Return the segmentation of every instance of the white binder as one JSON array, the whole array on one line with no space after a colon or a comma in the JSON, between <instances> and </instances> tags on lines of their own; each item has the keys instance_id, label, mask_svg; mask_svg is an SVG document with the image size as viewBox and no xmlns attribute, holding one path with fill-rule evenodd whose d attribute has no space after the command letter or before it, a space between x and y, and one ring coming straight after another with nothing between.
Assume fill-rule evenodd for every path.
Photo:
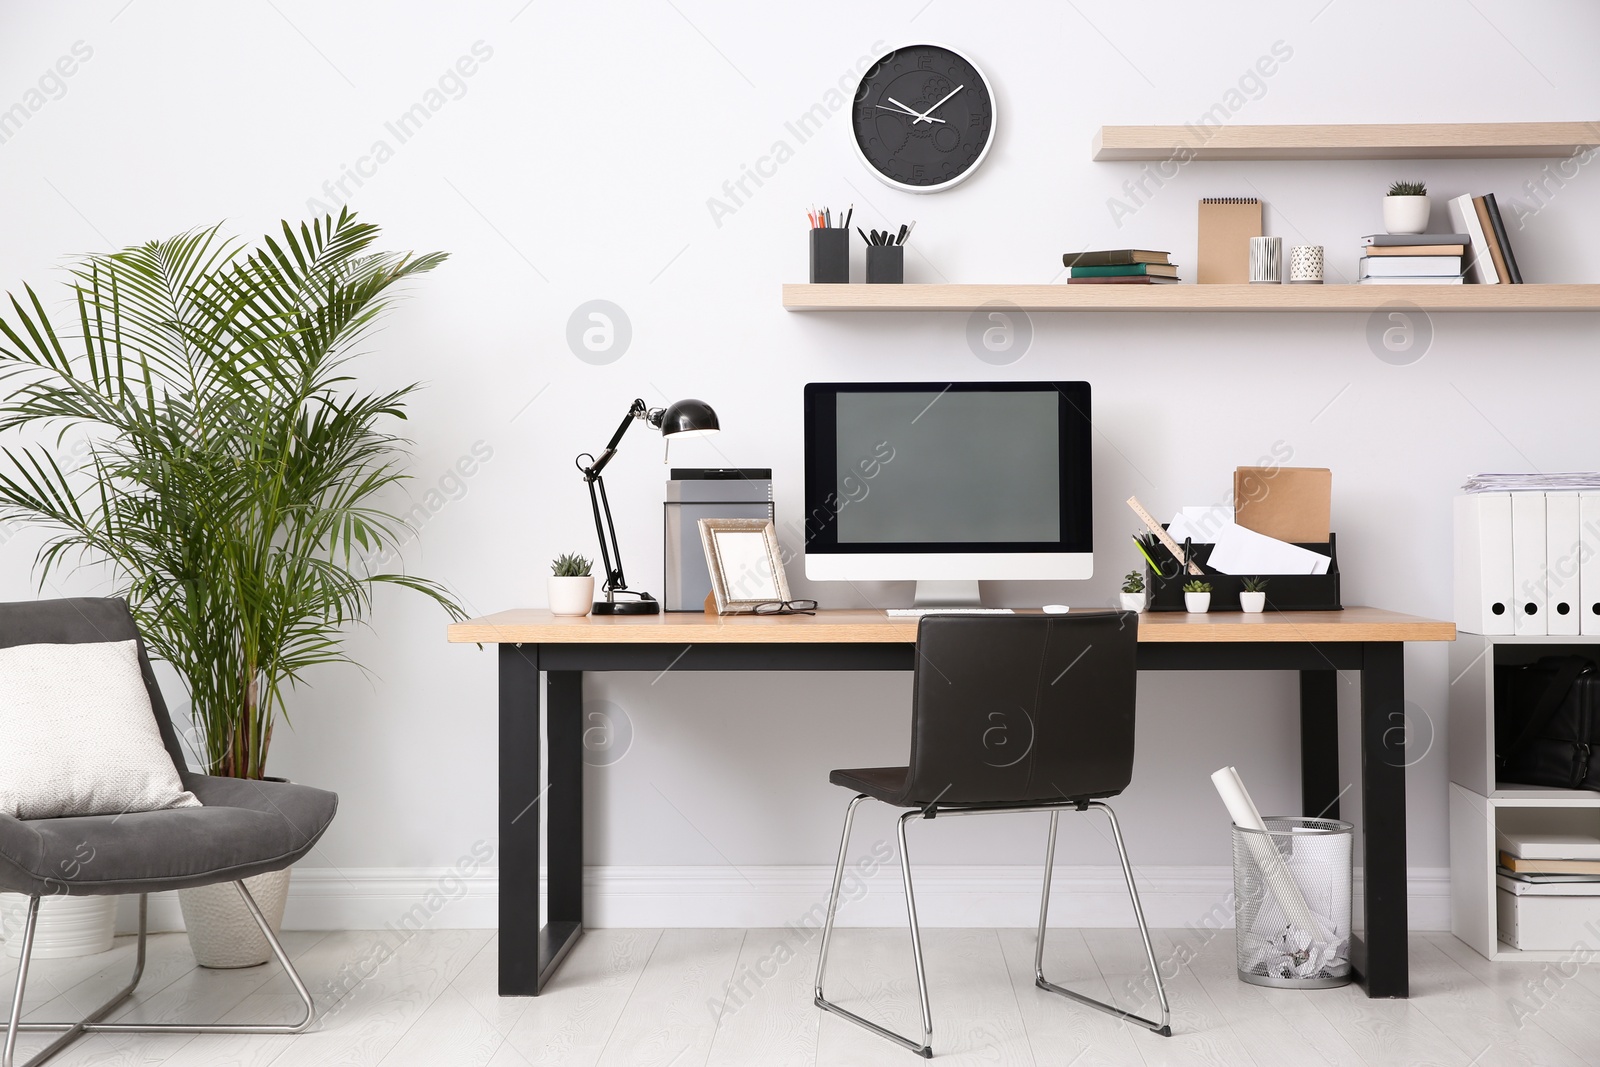
<instances>
[{"instance_id":1,"label":"white binder","mask_svg":"<svg viewBox=\"0 0 1600 1067\"><path fill-rule=\"evenodd\" d=\"M1551 635L1578 635L1580 631L1581 596L1580 591L1580 569L1584 549L1581 539L1580 501L1578 492L1546 492L1545 496L1546 530L1546 568L1547 632Z\"/></svg>"},{"instance_id":2,"label":"white binder","mask_svg":"<svg viewBox=\"0 0 1600 1067\"><path fill-rule=\"evenodd\" d=\"M1512 526L1511 493L1469 494L1456 497L1454 503L1455 551L1455 622L1460 631L1490 635L1508 635L1513 633L1512 601ZM1600 566L1595 570L1596 594L1600 598ZM1600 493L1591 500L1600 517ZM1596 616L1596 627L1600 629L1600 616Z\"/></svg>"},{"instance_id":3,"label":"white binder","mask_svg":"<svg viewBox=\"0 0 1600 1067\"><path fill-rule=\"evenodd\" d=\"M1583 547L1583 557L1580 567L1580 630L1582 634L1600 636L1600 493L1584 492L1580 494L1580 531Z\"/></svg>"},{"instance_id":4,"label":"white binder","mask_svg":"<svg viewBox=\"0 0 1600 1067\"><path fill-rule=\"evenodd\" d=\"M1545 494L1535 491L1511 492L1512 536L1513 631L1517 635L1541 636L1547 634L1546 569L1546 519Z\"/></svg>"}]
</instances>

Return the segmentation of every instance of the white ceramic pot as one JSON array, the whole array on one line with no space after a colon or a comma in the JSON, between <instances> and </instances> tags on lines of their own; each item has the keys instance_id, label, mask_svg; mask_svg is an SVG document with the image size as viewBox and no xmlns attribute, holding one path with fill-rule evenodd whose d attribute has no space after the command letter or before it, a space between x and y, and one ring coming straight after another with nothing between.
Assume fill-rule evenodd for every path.
<instances>
[{"instance_id":1,"label":"white ceramic pot","mask_svg":"<svg viewBox=\"0 0 1600 1067\"><path fill-rule=\"evenodd\" d=\"M179 900L193 954L199 966L220 969L241 968L259 965L273 958L271 949L231 881L206 886L179 890ZM247 878L244 882L275 934L280 930L291 876L291 868Z\"/></svg>"},{"instance_id":2,"label":"white ceramic pot","mask_svg":"<svg viewBox=\"0 0 1600 1067\"><path fill-rule=\"evenodd\" d=\"M1426 231L1430 216L1430 199L1425 196L1384 196L1383 201L1383 217L1386 230L1391 234L1419 234Z\"/></svg>"},{"instance_id":3,"label":"white ceramic pot","mask_svg":"<svg viewBox=\"0 0 1600 1067\"><path fill-rule=\"evenodd\" d=\"M1120 606L1122 610L1141 613L1147 608L1147 594L1143 592L1134 593L1120 592Z\"/></svg>"},{"instance_id":4,"label":"white ceramic pot","mask_svg":"<svg viewBox=\"0 0 1600 1067\"><path fill-rule=\"evenodd\" d=\"M592 608L594 592L594 580L593 576L569 577L550 576L547 580L548 601L551 612L559 616L583 616L588 614Z\"/></svg>"},{"instance_id":5,"label":"white ceramic pot","mask_svg":"<svg viewBox=\"0 0 1600 1067\"><path fill-rule=\"evenodd\" d=\"M76 896L61 895L42 898L32 954L35 960L85 956L106 952L112 947L118 898L113 896ZM6 957L13 959L20 958L30 898L22 894L0 893L0 926L3 930Z\"/></svg>"},{"instance_id":6,"label":"white ceramic pot","mask_svg":"<svg viewBox=\"0 0 1600 1067\"><path fill-rule=\"evenodd\" d=\"M1211 592L1184 592L1185 610L1190 613L1206 613L1209 608Z\"/></svg>"},{"instance_id":7,"label":"white ceramic pot","mask_svg":"<svg viewBox=\"0 0 1600 1067\"><path fill-rule=\"evenodd\" d=\"M1252 592L1248 591L1241 591L1239 597L1241 609L1247 613L1260 613L1264 611L1266 595L1263 591Z\"/></svg>"}]
</instances>

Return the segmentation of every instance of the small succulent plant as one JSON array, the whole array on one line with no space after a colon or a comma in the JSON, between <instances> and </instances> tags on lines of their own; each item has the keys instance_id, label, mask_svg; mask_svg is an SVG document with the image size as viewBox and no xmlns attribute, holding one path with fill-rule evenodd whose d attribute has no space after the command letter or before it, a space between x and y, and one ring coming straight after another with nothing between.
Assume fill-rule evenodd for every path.
<instances>
[{"instance_id":1,"label":"small succulent plant","mask_svg":"<svg viewBox=\"0 0 1600 1067\"><path fill-rule=\"evenodd\" d=\"M1188 593L1208 593L1212 592L1212 588L1211 583L1196 579L1183 584L1183 592Z\"/></svg>"},{"instance_id":2,"label":"small succulent plant","mask_svg":"<svg viewBox=\"0 0 1600 1067\"><path fill-rule=\"evenodd\" d=\"M1387 194L1389 196L1425 196L1427 192L1425 182L1398 181L1391 185Z\"/></svg>"},{"instance_id":3,"label":"small succulent plant","mask_svg":"<svg viewBox=\"0 0 1600 1067\"><path fill-rule=\"evenodd\" d=\"M552 562L552 574L556 577L583 577L591 575L591 561L580 555L568 553L560 556Z\"/></svg>"},{"instance_id":4,"label":"small succulent plant","mask_svg":"<svg viewBox=\"0 0 1600 1067\"><path fill-rule=\"evenodd\" d=\"M1132 570L1125 576L1122 586L1122 592L1130 594L1142 593L1146 590L1142 573L1137 570Z\"/></svg>"},{"instance_id":5,"label":"small succulent plant","mask_svg":"<svg viewBox=\"0 0 1600 1067\"><path fill-rule=\"evenodd\" d=\"M1258 577L1247 577L1243 579L1243 591L1252 593L1264 592L1269 579Z\"/></svg>"}]
</instances>

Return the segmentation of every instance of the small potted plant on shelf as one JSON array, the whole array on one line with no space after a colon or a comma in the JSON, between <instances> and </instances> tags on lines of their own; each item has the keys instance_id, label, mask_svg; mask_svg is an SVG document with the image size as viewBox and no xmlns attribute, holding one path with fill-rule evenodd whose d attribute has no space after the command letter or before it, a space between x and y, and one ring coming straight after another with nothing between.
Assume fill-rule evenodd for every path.
<instances>
[{"instance_id":1,"label":"small potted plant on shelf","mask_svg":"<svg viewBox=\"0 0 1600 1067\"><path fill-rule=\"evenodd\" d=\"M552 562L552 576L547 580L548 602L552 614L559 616L583 616L589 613L593 604L594 582L591 572L591 562L582 556L568 553L560 556Z\"/></svg>"},{"instance_id":2,"label":"small potted plant on shelf","mask_svg":"<svg viewBox=\"0 0 1600 1067\"><path fill-rule=\"evenodd\" d=\"M1268 583L1267 579L1256 577L1245 577L1243 581L1243 589L1239 596L1241 609L1247 613L1263 613L1265 605L1265 587Z\"/></svg>"},{"instance_id":3,"label":"small potted plant on shelf","mask_svg":"<svg viewBox=\"0 0 1600 1067\"><path fill-rule=\"evenodd\" d=\"M1147 605L1147 595L1143 574L1137 570L1130 570L1123 580L1120 596L1120 605L1122 610L1142 613Z\"/></svg>"},{"instance_id":4,"label":"small potted plant on shelf","mask_svg":"<svg viewBox=\"0 0 1600 1067\"><path fill-rule=\"evenodd\" d=\"M1183 588L1186 611L1190 613L1206 613L1209 608L1212 587L1210 583L1197 579L1193 579L1184 584Z\"/></svg>"},{"instance_id":5,"label":"small potted plant on shelf","mask_svg":"<svg viewBox=\"0 0 1600 1067\"><path fill-rule=\"evenodd\" d=\"M1401 181L1392 184L1383 202L1383 217L1386 230L1391 234L1419 234L1426 231L1430 215L1430 206L1425 183Z\"/></svg>"}]
</instances>

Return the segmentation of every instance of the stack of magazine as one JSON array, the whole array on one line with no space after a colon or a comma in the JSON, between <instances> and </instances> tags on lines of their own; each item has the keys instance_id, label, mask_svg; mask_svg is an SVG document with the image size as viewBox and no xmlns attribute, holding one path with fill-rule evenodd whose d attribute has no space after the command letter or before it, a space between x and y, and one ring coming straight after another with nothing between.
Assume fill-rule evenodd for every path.
<instances>
[{"instance_id":1,"label":"stack of magazine","mask_svg":"<svg viewBox=\"0 0 1600 1067\"><path fill-rule=\"evenodd\" d=\"M1483 473L1472 476L1462 488L1465 493L1532 491L1545 492L1568 491L1600 491L1600 472L1542 473L1505 474Z\"/></svg>"},{"instance_id":2,"label":"stack of magazine","mask_svg":"<svg viewBox=\"0 0 1600 1067\"><path fill-rule=\"evenodd\" d=\"M1502 832L1499 836L1500 850L1497 882L1500 887L1518 896L1531 894L1574 896L1600 895L1600 837L1570 833Z\"/></svg>"}]
</instances>

